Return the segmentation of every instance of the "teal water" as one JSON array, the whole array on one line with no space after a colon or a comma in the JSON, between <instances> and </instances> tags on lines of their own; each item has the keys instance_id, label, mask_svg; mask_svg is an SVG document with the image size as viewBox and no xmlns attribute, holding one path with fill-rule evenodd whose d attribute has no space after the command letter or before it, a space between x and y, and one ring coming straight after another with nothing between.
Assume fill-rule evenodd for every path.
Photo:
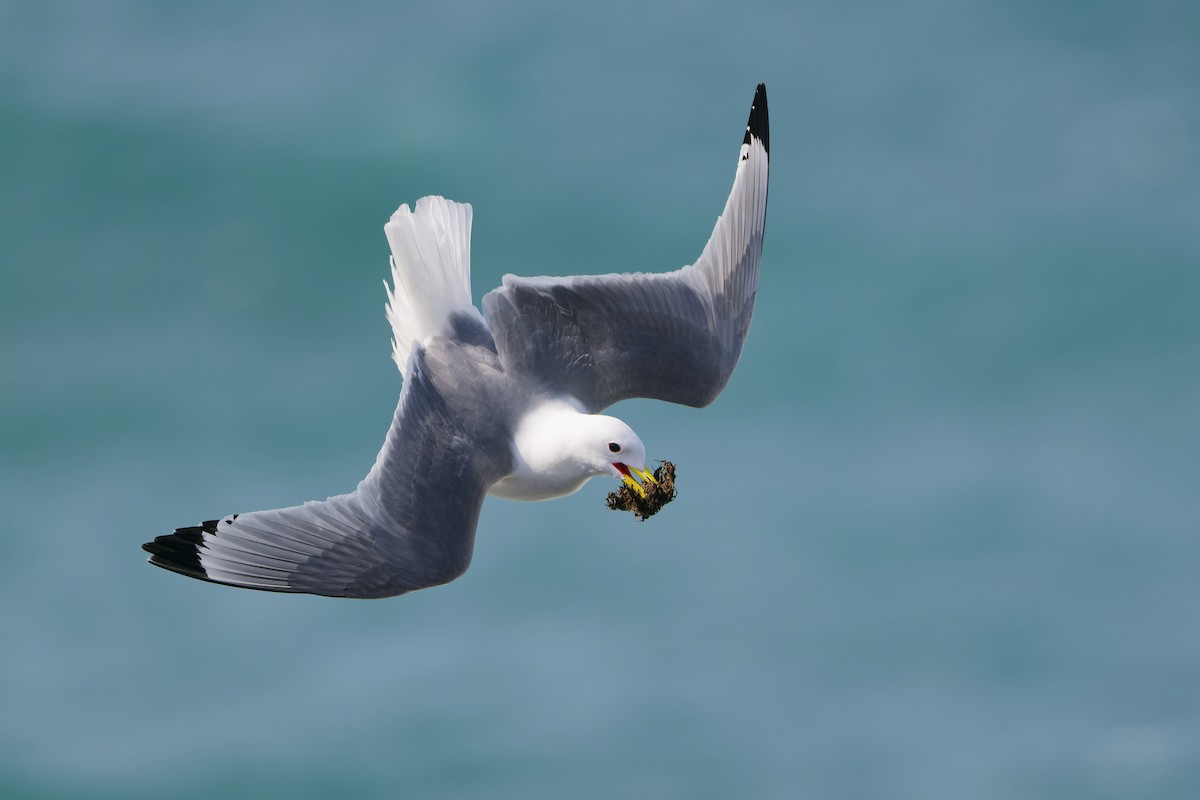
<instances>
[{"instance_id":1,"label":"teal water","mask_svg":"<svg viewBox=\"0 0 1200 800\"><path fill-rule=\"evenodd\" d=\"M1188 3L614 4L570 10L556 4L48 3L0 4L0 610L0 796L19 798L306 797L379 798L1193 798L1200 783L1200 320L1200 16ZM658 457L680 465L680 499L644 526L604 509L602 482L554 504L486 503L473 568L453 585L375 603L243 592L184 580L144 565L141 541L219 514L290 504L350 489L373 461L399 391L383 315L384 221L397 204L434 192L475 204L474 292L477 299L503 275L673 268L696 257L726 194L755 82L769 85L774 160L760 304L738 373L716 405L700 411L638 401L616 407Z\"/></svg>"}]
</instances>

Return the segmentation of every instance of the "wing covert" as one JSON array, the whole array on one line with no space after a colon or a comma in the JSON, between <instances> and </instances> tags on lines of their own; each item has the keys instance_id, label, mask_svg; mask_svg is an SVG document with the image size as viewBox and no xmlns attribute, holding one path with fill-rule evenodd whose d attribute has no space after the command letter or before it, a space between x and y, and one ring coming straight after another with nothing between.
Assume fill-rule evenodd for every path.
<instances>
[{"instance_id":1,"label":"wing covert","mask_svg":"<svg viewBox=\"0 0 1200 800\"><path fill-rule=\"evenodd\" d=\"M625 398L642 397L696 406L708 405L720 394L738 361L751 320L757 291L767 200L769 132L765 85L758 85L730 194L707 244L695 263L673 272L530 278L505 276L502 286L485 297L482 305L504 369L553 392L567 392L593 412Z\"/></svg>"}]
</instances>

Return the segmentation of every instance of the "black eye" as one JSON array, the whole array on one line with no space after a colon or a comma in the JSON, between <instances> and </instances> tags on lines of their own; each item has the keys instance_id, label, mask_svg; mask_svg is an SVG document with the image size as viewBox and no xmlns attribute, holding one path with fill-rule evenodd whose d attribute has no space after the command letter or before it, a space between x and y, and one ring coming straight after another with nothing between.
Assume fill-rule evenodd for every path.
<instances>
[{"instance_id":1,"label":"black eye","mask_svg":"<svg viewBox=\"0 0 1200 800\"><path fill-rule=\"evenodd\" d=\"M621 446L614 442L610 442L608 445L609 450L614 453L617 453L621 451Z\"/></svg>"}]
</instances>

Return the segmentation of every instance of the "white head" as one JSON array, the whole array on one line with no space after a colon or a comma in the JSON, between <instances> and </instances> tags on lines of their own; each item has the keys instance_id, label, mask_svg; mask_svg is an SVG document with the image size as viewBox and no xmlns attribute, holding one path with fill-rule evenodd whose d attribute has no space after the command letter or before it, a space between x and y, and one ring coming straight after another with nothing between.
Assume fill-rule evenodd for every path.
<instances>
[{"instance_id":1,"label":"white head","mask_svg":"<svg viewBox=\"0 0 1200 800\"><path fill-rule=\"evenodd\" d=\"M647 473L645 461L646 457L644 444L634 431L624 422L616 418L602 415L585 415L586 422L582 427L584 434L578 445L588 461L594 475L610 475L640 488L639 483L631 476L636 475L644 480Z\"/></svg>"}]
</instances>

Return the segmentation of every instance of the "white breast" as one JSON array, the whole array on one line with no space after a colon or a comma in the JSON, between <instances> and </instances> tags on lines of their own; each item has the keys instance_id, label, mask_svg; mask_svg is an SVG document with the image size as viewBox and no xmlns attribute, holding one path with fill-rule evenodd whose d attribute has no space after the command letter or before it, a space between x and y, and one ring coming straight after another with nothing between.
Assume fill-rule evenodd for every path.
<instances>
[{"instance_id":1,"label":"white breast","mask_svg":"<svg viewBox=\"0 0 1200 800\"><path fill-rule=\"evenodd\" d=\"M552 499L572 494L578 491L591 475L569 480L564 477L555 477L526 471L512 473L491 487L488 493L502 498L527 501L539 501Z\"/></svg>"}]
</instances>

